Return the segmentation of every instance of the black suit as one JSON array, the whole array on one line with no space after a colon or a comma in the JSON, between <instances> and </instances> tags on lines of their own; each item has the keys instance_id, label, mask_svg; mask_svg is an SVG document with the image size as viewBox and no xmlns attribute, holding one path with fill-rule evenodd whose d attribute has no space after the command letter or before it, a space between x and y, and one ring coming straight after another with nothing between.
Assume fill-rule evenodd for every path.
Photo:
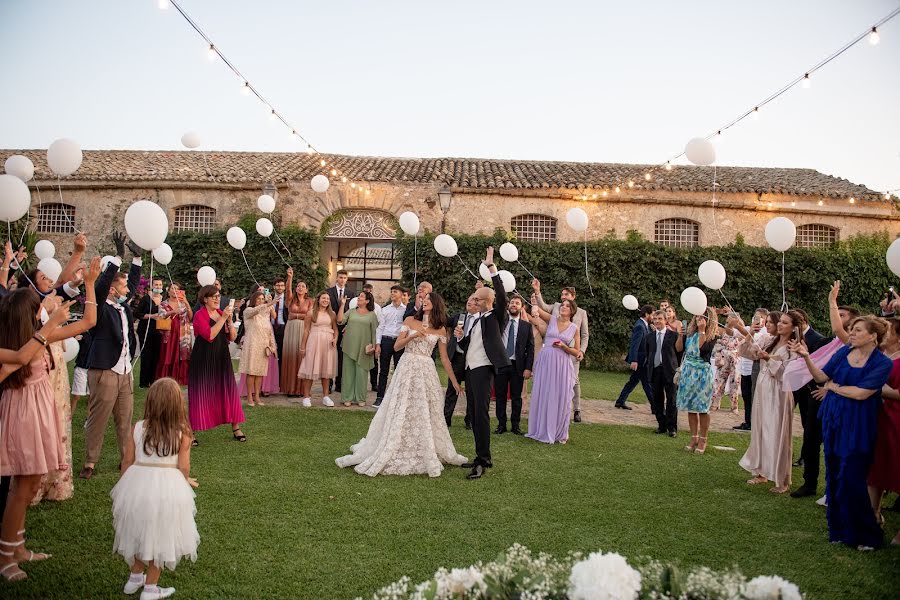
<instances>
[{"instance_id":1,"label":"black suit","mask_svg":"<svg viewBox=\"0 0 900 600\"><path fill-rule=\"evenodd\" d=\"M515 347L510 366L498 369L495 379L496 414L500 428L505 429L507 419L506 410L507 398L511 399L512 407L510 419L512 428L518 431L521 418L522 406L522 394L525 381L524 372L533 370L534 350L534 340L532 326L519 318L515 333Z\"/></svg>"},{"instance_id":2,"label":"black suit","mask_svg":"<svg viewBox=\"0 0 900 600\"><path fill-rule=\"evenodd\" d=\"M459 346L455 336L451 335L448 342L447 351L453 372L458 382L463 383L466 375L465 358L465 351ZM452 417L458 399L458 395L449 378L445 395L444 416L449 429ZM464 422L468 427L471 423L473 409L472 400L472 395L466 393L466 410ZM465 319L468 313L460 313L448 322L451 328L455 328L460 319Z\"/></svg>"},{"instance_id":3,"label":"black suit","mask_svg":"<svg viewBox=\"0 0 900 600\"><path fill-rule=\"evenodd\" d=\"M649 326L644 318L639 318L634 324L628 353L625 362L629 364L636 363L638 367L631 372L630 378L623 387L616 402L616 406L623 406L633 389L640 383L649 401L653 394L651 387L648 372L645 367L647 358L644 337L649 332Z\"/></svg>"},{"instance_id":4,"label":"black suit","mask_svg":"<svg viewBox=\"0 0 900 600\"><path fill-rule=\"evenodd\" d=\"M119 273L119 266L110 262L95 284L95 290L98 303L97 312L97 323L92 330L91 348L88 355L87 369L109 370L119 361L124 341L119 310L106 302L114 277ZM124 312L127 320L128 341L131 357L136 357L137 343L132 312L126 308ZM129 271L128 282L129 293L126 300L130 301L140 282L141 267L132 264Z\"/></svg>"},{"instance_id":5,"label":"black suit","mask_svg":"<svg viewBox=\"0 0 900 600\"><path fill-rule=\"evenodd\" d=\"M659 365L655 367L657 347L658 330L652 329L645 336L644 341L646 352L646 366L647 378L651 381L652 393L650 400L658 425L658 431L677 432L676 387L674 383L674 377L679 365L678 357L675 346L679 334L666 328L663 336Z\"/></svg>"},{"instance_id":6,"label":"black suit","mask_svg":"<svg viewBox=\"0 0 900 600\"><path fill-rule=\"evenodd\" d=\"M814 380L794 392L794 399L800 410L803 433L803 440L801 452L804 468L804 485L813 488L817 488L820 466L820 449L822 442L822 435L821 422L817 415L822 402L812 397L812 392L818 387ZM820 334L810 327L804 335L806 345L810 353L814 352L831 341Z\"/></svg>"},{"instance_id":7,"label":"black suit","mask_svg":"<svg viewBox=\"0 0 900 600\"><path fill-rule=\"evenodd\" d=\"M140 387L147 388L155 381L155 374L160 353L161 336L156 327L156 320L152 318L143 318L147 315L160 314L159 306L154 303L150 294L146 294L139 303L134 314L138 321L137 329L139 343L143 345L141 352L141 358Z\"/></svg>"},{"instance_id":8,"label":"black suit","mask_svg":"<svg viewBox=\"0 0 900 600\"><path fill-rule=\"evenodd\" d=\"M342 343L344 326L338 323L338 336L336 344L337 356L337 374L333 382L334 391L341 391L342 366L343 360ZM336 316L339 312L340 306L340 302L338 294L338 289L335 285L327 289L331 304L332 309ZM345 314L349 307L349 303L352 295L346 286L343 288L344 294L344 306Z\"/></svg>"},{"instance_id":9,"label":"black suit","mask_svg":"<svg viewBox=\"0 0 900 600\"><path fill-rule=\"evenodd\" d=\"M284 336L286 323L288 322L289 307L286 296L282 296L281 305L282 303L281 310L283 324L279 325L277 319L277 311L278 303L275 304L276 314L276 319L272 322L275 339L276 340L277 356L279 367L279 373L280 373L282 361Z\"/></svg>"},{"instance_id":10,"label":"black suit","mask_svg":"<svg viewBox=\"0 0 900 600\"><path fill-rule=\"evenodd\" d=\"M459 345L467 354L467 361L471 360L471 354L469 350L473 336L480 336L489 365L472 368L466 365L466 396L472 395L473 409L473 430L476 447L476 456L473 462L484 467L493 465L490 450L490 425L489 404L496 371L511 364L502 337L508 318L507 308L508 300L500 276L494 273L492 280L496 295L494 305L491 311L483 314L478 318L467 336L460 341Z\"/></svg>"}]
</instances>

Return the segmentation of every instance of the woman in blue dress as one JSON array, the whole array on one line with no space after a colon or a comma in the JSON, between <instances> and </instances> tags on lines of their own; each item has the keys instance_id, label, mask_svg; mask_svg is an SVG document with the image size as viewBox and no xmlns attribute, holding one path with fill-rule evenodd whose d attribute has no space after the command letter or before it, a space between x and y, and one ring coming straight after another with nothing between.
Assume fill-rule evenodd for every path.
<instances>
[{"instance_id":1,"label":"woman in blue dress","mask_svg":"<svg viewBox=\"0 0 900 600\"><path fill-rule=\"evenodd\" d=\"M825 457L827 512L829 538L832 543L843 543L862 551L880 547L883 542L883 532L876 519L867 490L867 474L872 463L877 431L877 415L881 402L881 391L891 372L893 362L878 349L887 329L886 323L873 315L855 318L851 323L848 345L837 351L823 368L819 369L809 357L808 349L802 343L793 343L791 350L803 356L811 374L817 383L824 384L827 392L819 411L822 427Z\"/></svg>"},{"instance_id":2,"label":"woman in blue dress","mask_svg":"<svg viewBox=\"0 0 900 600\"><path fill-rule=\"evenodd\" d=\"M676 345L676 352L685 352L680 372L677 394L677 408L688 413L688 419L691 436L691 441L686 450L703 454L706 450L710 417L709 412L712 399L714 380L710 360L718 335L718 324L714 309L708 308L708 316L698 314L691 321L688 327L685 342L685 334L680 332Z\"/></svg>"}]
</instances>

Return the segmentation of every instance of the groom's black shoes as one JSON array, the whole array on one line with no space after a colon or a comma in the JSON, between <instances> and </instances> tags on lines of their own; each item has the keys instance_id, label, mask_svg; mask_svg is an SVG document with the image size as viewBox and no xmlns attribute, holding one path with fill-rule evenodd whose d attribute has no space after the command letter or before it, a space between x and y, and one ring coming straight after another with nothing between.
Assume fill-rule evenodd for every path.
<instances>
[{"instance_id":1,"label":"groom's black shoes","mask_svg":"<svg viewBox=\"0 0 900 600\"><path fill-rule=\"evenodd\" d=\"M511 432L515 435L521 436L524 435L524 434L519 427L513 427L511 430Z\"/></svg>"},{"instance_id":2,"label":"groom's black shoes","mask_svg":"<svg viewBox=\"0 0 900 600\"><path fill-rule=\"evenodd\" d=\"M795 498L799 498L816 495L816 490L813 486L808 486L804 484L796 490L789 495Z\"/></svg>"},{"instance_id":3,"label":"groom's black shoes","mask_svg":"<svg viewBox=\"0 0 900 600\"><path fill-rule=\"evenodd\" d=\"M480 464L475 464L470 472L466 477L467 479L472 480L480 478L484 475L485 467Z\"/></svg>"},{"instance_id":4,"label":"groom's black shoes","mask_svg":"<svg viewBox=\"0 0 900 600\"><path fill-rule=\"evenodd\" d=\"M471 462L465 463L459 466L465 469L473 469L477 466L481 466L485 468L491 468L493 463L484 465L483 463L475 461Z\"/></svg>"},{"instance_id":5,"label":"groom's black shoes","mask_svg":"<svg viewBox=\"0 0 900 600\"><path fill-rule=\"evenodd\" d=\"M495 429L494 433L497 434L502 434L508 431L505 425L500 425Z\"/></svg>"}]
</instances>

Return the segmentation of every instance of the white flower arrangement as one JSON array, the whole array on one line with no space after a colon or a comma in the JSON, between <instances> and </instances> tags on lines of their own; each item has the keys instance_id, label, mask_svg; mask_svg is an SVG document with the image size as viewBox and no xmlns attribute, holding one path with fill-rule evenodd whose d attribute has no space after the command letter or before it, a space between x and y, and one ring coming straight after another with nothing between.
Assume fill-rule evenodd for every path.
<instances>
[{"instance_id":1,"label":"white flower arrangement","mask_svg":"<svg viewBox=\"0 0 900 600\"><path fill-rule=\"evenodd\" d=\"M596 552L586 557L577 552L560 559L545 553L534 554L526 547L516 543L495 561L475 564L465 568L440 568L432 578L414 585L407 576L379 590L372 596L373 600L544 600L803 600L803 595L795 584L776 576L760 576L749 581L735 569L718 572L705 567L694 568L681 573L676 566L653 560L641 559L631 564L620 554Z\"/></svg>"}]
</instances>

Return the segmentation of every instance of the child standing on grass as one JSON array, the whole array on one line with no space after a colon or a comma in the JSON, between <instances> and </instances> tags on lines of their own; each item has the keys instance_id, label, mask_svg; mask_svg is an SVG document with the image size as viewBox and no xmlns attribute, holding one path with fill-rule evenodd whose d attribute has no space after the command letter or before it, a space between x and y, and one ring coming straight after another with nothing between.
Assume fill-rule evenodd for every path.
<instances>
[{"instance_id":1,"label":"child standing on grass","mask_svg":"<svg viewBox=\"0 0 900 600\"><path fill-rule=\"evenodd\" d=\"M176 588L160 588L158 582L163 567L173 571L182 556L196 561L199 536L194 519L196 511L192 487L197 487L197 482L190 477L190 452L193 435L186 418L181 388L173 378L161 378L150 386L145 404L144 418L133 426L131 443L127 445L120 479L111 492L115 534L114 551L122 555L131 568L131 575L124 587L125 594L133 594L143 587L140 600L155 600L173 595Z\"/></svg>"}]
</instances>

